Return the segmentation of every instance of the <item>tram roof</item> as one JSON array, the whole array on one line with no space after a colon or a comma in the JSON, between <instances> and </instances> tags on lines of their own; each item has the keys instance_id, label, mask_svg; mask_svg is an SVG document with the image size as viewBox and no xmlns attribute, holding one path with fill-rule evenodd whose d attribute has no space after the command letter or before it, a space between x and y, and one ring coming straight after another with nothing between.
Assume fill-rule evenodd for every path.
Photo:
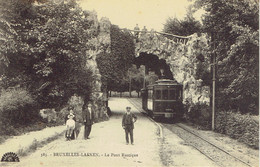
<instances>
[{"instance_id":1,"label":"tram roof","mask_svg":"<svg viewBox=\"0 0 260 167\"><path fill-rule=\"evenodd\" d=\"M156 81L156 84L160 85L161 84L166 85L164 84L177 85L182 85L180 84L174 79L173 80L167 79L160 79Z\"/></svg>"},{"instance_id":2,"label":"tram roof","mask_svg":"<svg viewBox=\"0 0 260 167\"><path fill-rule=\"evenodd\" d=\"M160 79L158 80L157 80L155 84L149 85L148 86L165 85L182 85L180 84L175 80L165 79Z\"/></svg>"}]
</instances>

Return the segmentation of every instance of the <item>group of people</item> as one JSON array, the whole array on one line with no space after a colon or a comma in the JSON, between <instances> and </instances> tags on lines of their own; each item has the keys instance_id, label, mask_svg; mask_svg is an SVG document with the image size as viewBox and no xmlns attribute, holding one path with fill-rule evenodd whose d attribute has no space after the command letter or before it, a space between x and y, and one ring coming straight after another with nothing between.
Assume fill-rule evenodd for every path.
<instances>
[{"instance_id":1,"label":"group of people","mask_svg":"<svg viewBox=\"0 0 260 167\"><path fill-rule=\"evenodd\" d=\"M134 143L133 135L134 123L136 122L137 118L134 114L129 111L131 111L131 107L126 107L126 111L122 119L122 126L125 131L125 137L127 146L129 143L129 136L130 134L130 139L132 146ZM69 115L68 113L65 117L66 131L65 136L67 140L72 140L77 138L80 130L80 126L77 126L76 117L75 115L72 107L69 107ZM94 124L94 113L92 110L92 104L90 103L86 104L84 104L82 108L82 116L84 124L84 139L89 139L89 137L92 127L93 122Z\"/></svg>"},{"instance_id":2,"label":"group of people","mask_svg":"<svg viewBox=\"0 0 260 167\"><path fill-rule=\"evenodd\" d=\"M65 136L67 140L72 140L77 138L80 131L80 127L76 121L76 117L75 115L72 107L69 107L69 115L68 113L65 117L66 131ZM84 124L84 139L89 139L89 136L91 131L92 125L94 122L94 113L92 110L92 104L90 103L86 104L84 104L82 108L82 116Z\"/></svg>"},{"instance_id":3,"label":"group of people","mask_svg":"<svg viewBox=\"0 0 260 167\"><path fill-rule=\"evenodd\" d=\"M140 29L137 23L134 29L134 35L136 38L137 40L139 37L139 33L141 32L141 34L140 35L145 34L147 31L147 29L145 25L141 31L140 32Z\"/></svg>"}]
</instances>

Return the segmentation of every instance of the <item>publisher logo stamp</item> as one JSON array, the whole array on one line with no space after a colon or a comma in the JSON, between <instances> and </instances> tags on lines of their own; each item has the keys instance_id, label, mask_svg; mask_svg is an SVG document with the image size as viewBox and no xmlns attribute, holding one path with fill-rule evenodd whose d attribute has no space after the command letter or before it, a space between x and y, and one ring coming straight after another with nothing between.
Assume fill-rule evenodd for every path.
<instances>
[{"instance_id":1,"label":"publisher logo stamp","mask_svg":"<svg viewBox=\"0 0 260 167\"><path fill-rule=\"evenodd\" d=\"M19 157L17 156L18 155L12 152L7 152L9 153L5 153L2 157L1 162L19 162Z\"/></svg>"}]
</instances>

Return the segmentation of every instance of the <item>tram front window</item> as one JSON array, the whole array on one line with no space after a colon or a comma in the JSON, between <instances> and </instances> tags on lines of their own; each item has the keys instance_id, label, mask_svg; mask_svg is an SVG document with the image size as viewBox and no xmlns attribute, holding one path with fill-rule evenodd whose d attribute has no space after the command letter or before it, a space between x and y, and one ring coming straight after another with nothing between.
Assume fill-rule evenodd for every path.
<instances>
[{"instance_id":1,"label":"tram front window","mask_svg":"<svg viewBox=\"0 0 260 167\"><path fill-rule=\"evenodd\" d=\"M168 90L163 90L162 92L162 96L164 100L167 100L168 98Z\"/></svg>"},{"instance_id":2,"label":"tram front window","mask_svg":"<svg viewBox=\"0 0 260 167\"><path fill-rule=\"evenodd\" d=\"M155 94L156 99L161 99L161 90L157 90L156 89Z\"/></svg>"}]
</instances>

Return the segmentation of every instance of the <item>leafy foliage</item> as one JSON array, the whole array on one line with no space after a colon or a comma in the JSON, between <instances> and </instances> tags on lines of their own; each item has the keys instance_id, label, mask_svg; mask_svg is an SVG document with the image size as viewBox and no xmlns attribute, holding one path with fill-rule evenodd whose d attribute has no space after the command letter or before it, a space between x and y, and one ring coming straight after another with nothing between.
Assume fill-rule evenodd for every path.
<instances>
[{"instance_id":1,"label":"leafy foliage","mask_svg":"<svg viewBox=\"0 0 260 167\"><path fill-rule=\"evenodd\" d=\"M219 103L217 106L228 110L230 108L239 110L244 113L249 112L257 114L258 102L258 95L259 91L258 87L259 57L259 9L258 2L249 0L235 1L207 0L205 1L197 0L196 5L203 8L206 12L203 19L203 23L204 31L211 35L212 39L216 41L216 49L212 48L211 50L217 54L219 83L218 84L219 89L218 92L218 99Z\"/></svg>"},{"instance_id":2,"label":"leafy foliage","mask_svg":"<svg viewBox=\"0 0 260 167\"><path fill-rule=\"evenodd\" d=\"M171 17L167 19L165 24L164 25L163 32L177 35L186 36L192 35L192 34L200 32L202 26L199 21L195 20L195 19L193 16L191 9L189 8L190 10L187 11L187 13L186 17L182 20L180 20L175 17ZM170 36L167 37L171 38Z\"/></svg>"},{"instance_id":3,"label":"leafy foliage","mask_svg":"<svg viewBox=\"0 0 260 167\"><path fill-rule=\"evenodd\" d=\"M122 91L120 92L128 90L128 80L126 77L128 69L131 67L134 56L134 47L133 37L129 32L121 30L117 26L113 25L111 25L110 33L111 45L111 53L107 53L103 52L98 55L97 57L97 61L98 67L103 78L102 78L104 83L107 83L108 89L109 90Z\"/></svg>"},{"instance_id":4,"label":"leafy foliage","mask_svg":"<svg viewBox=\"0 0 260 167\"><path fill-rule=\"evenodd\" d=\"M136 65L132 65L129 69L128 73L129 79L130 80L131 78L131 88L132 92L134 89L137 93L140 92L143 86L144 74L144 66L140 66L138 69Z\"/></svg>"},{"instance_id":5,"label":"leafy foliage","mask_svg":"<svg viewBox=\"0 0 260 167\"><path fill-rule=\"evenodd\" d=\"M14 88L16 89L11 89L4 91L1 92L0 101L0 111L1 121L5 123L18 124L24 125L33 122L34 119L38 117L38 113L36 109L37 105L37 104L33 98L28 91L20 88Z\"/></svg>"},{"instance_id":6,"label":"leafy foliage","mask_svg":"<svg viewBox=\"0 0 260 167\"><path fill-rule=\"evenodd\" d=\"M66 103L70 96L76 93L88 99L91 92L91 79L92 75L86 64L88 57L85 52L90 49L88 44L88 40L98 35L98 26L97 19L94 13L84 11L72 0L65 0L67 1L53 2L49 1L43 4L34 5L30 4L18 3L21 1L11 1L5 4L8 10L10 6L13 11L10 13L17 13L19 14L9 16L10 11L6 11L3 18L5 22L9 24L12 29L15 33L13 42L15 43L9 47L1 47L2 58L5 62L9 62L7 67L3 65L5 82L10 83L15 79L16 84L26 87L37 97L36 99L42 106L49 107L54 107ZM20 5L23 10L22 12L18 10ZM4 33L6 29L1 29Z\"/></svg>"},{"instance_id":7,"label":"leafy foliage","mask_svg":"<svg viewBox=\"0 0 260 167\"><path fill-rule=\"evenodd\" d=\"M206 129L210 129L211 127L211 114L210 110L211 110L209 106L205 103L201 104L197 104L190 106L186 105L186 111L185 116L186 114L186 119L195 124L200 126L201 128Z\"/></svg>"},{"instance_id":8,"label":"leafy foliage","mask_svg":"<svg viewBox=\"0 0 260 167\"><path fill-rule=\"evenodd\" d=\"M216 131L221 133L226 134L233 138L237 139L242 142L254 148L259 148L259 121L257 117L246 114L242 115L241 113L230 112L232 111L227 112L221 111L222 112L218 112L216 119Z\"/></svg>"}]
</instances>

